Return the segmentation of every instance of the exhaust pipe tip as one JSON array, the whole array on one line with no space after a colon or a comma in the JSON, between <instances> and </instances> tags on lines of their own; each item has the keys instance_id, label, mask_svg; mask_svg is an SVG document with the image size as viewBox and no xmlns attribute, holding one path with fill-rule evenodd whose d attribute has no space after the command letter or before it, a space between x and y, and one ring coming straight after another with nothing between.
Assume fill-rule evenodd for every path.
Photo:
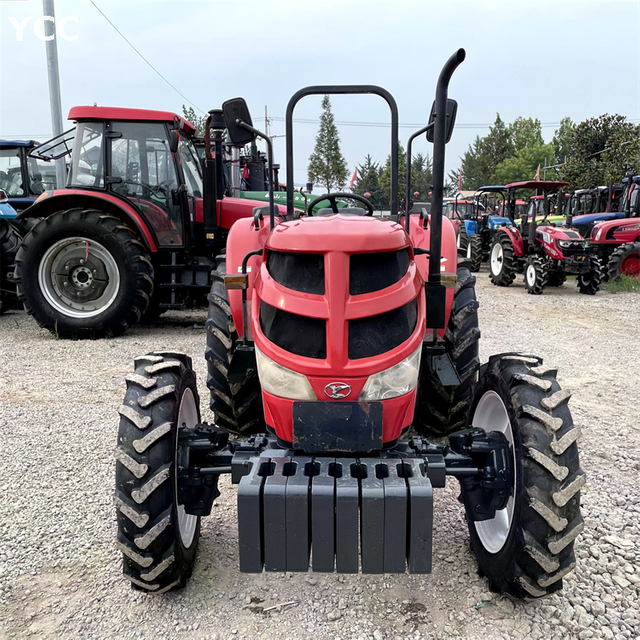
<instances>
[{"instance_id":1,"label":"exhaust pipe tip","mask_svg":"<svg viewBox=\"0 0 640 640\"><path fill-rule=\"evenodd\" d=\"M456 54L458 63L462 63L465 60L466 56L466 52L464 48L459 48Z\"/></svg>"}]
</instances>

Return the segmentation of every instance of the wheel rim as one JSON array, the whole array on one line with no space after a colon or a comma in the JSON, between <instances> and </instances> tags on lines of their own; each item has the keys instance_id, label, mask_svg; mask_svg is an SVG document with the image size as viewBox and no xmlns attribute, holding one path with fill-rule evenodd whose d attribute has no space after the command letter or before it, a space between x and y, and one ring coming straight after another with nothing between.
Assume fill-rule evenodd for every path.
<instances>
[{"instance_id":1,"label":"wheel rim","mask_svg":"<svg viewBox=\"0 0 640 640\"><path fill-rule=\"evenodd\" d=\"M621 260L620 265L620 270L622 274L629 277L636 278L640 277L640 252L635 252L627 255Z\"/></svg>"},{"instance_id":2,"label":"wheel rim","mask_svg":"<svg viewBox=\"0 0 640 640\"><path fill-rule=\"evenodd\" d=\"M472 256L472 244L470 238L468 243L466 253L466 257L470 259Z\"/></svg>"},{"instance_id":3,"label":"wheel rim","mask_svg":"<svg viewBox=\"0 0 640 640\"><path fill-rule=\"evenodd\" d=\"M528 264L526 272L526 276L527 284L531 287L535 286L536 278L536 270L534 264Z\"/></svg>"},{"instance_id":4,"label":"wheel rim","mask_svg":"<svg viewBox=\"0 0 640 640\"><path fill-rule=\"evenodd\" d=\"M474 523L477 534L484 548L490 553L494 554L499 552L504 547L512 527L515 504L516 478L515 453L512 462L514 471L513 478L513 490L505 508L496 512L495 517L489 520ZM480 400L475 410L472 423L473 427L484 429L486 432L498 431L504 434L513 452L515 452L514 438L510 419L502 398L495 391L487 391Z\"/></svg>"},{"instance_id":5,"label":"wheel rim","mask_svg":"<svg viewBox=\"0 0 640 640\"><path fill-rule=\"evenodd\" d=\"M50 246L41 259L38 272L38 278L40 289L48 303L58 311L66 316L76 318L88 318L98 315L110 307L116 298L120 289L120 273L115 259L105 247L96 241L81 237L69 237L61 240Z\"/></svg>"},{"instance_id":6,"label":"wheel rim","mask_svg":"<svg viewBox=\"0 0 640 640\"><path fill-rule=\"evenodd\" d=\"M180 428L193 428L198 422L198 410L192 390L188 387L183 394L180 403L177 422L176 445L176 455L178 449L177 444L178 436ZM180 535L183 544L185 548L190 547L194 539L198 521L198 517L193 515L187 514L183 505L177 504L177 518ZM176 504L178 495L177 478L177 458L176 460L175 486Z\"/></svg>"},{"instance_id":7,"label":"wheel rim","mask_svg":"<svg viewBox=\"0 0 640 640\"><path fill-rule=\"evenodd\" d=\"M457 248L460 249L461 247L461 235L460 231L457 235Z\"/></svg>"},{"instance_id":8,"label":"wheel rim","mask_svg":"<svg viewBox=\"0 0 640 640\"><path fill-rule=\"evenodd\" d=\"M501 243L495 243L492 249L491 253L490 264L491 270L494 275L498 275L502 269L504 252Z\"/></svg>"}]
</instances>

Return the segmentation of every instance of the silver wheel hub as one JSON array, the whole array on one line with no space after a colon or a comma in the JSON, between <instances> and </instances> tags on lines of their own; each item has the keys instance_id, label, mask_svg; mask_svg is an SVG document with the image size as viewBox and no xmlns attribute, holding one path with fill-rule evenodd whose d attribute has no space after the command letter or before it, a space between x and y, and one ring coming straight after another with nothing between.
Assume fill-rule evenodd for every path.
<instances>
[{"instance_id":1,"label":"silver wheel hub","mask_svg":"<svg viewBox=\"0 0 640 640\"><path fill-rule=\"evenodd\" d=\"M526 274L527 283L528 283L530 287L534 286L536 281L536 270L534 265L530 263L527 267Z\"/></svg>"},{"instance_id":2,"label":"silver wheel hub","mask_svg":"<svg viewBox=\"0 0 640 640\"><path fill-rule=\"evenodd\" d=\"M501 272L503 264L503 256L504 254L502 246L500 243L495 243L491 251L490 262L490 267L493 274L497 275Z\"/></svg>"},{"instance_id":3,"label":"silver wheel hub","mask_svg":"<svg viewBox=\"0 0 640 640\"><path fill-rule=\"evenodd\" d=\"M487 391L480 399L473 416L472 426L483 429L487 432L496 431L503 433L509 444L513 455L513 490L505 508L496 512L493 519L474 523L477 534L483 547L490 553L494 554L499 552L504 546L511 531L515 506L516 474L515 449L513 431L506 407L500 396L495 391Z\"/></svg>"},{"instance_id":4,"label":"silver wheel hub","mask_svg":"<svg viewBox=\"0 0 640 640\"><path fill-rule=\"evenodd\" d=\"M114 302L120 290L120 272L114 257L103 245L93 240L81 237L71 237L60 240L47 249L40 261L38 272L38 281L40 290L48 303L57 311L68 317L77 318L87 318L95 316L107 310Z\"/></svg>"},{"instance_id":5,"label":"silver wheel hub","mask_svg":"<svg viewBox=\"0 0 640 640\"><path fill-rule=\"evenodd\" d=\"M177 423L176 444L175 489L176 503L178 494L177 481L177 456L178 452L177 443L180 428L193 428L198 422L198 410L192 390L188 387L184 392L180 401ZM198 517L193 515L187 514L183 505L177 503L177 519L180 536L184 547L188 548L193 543L198 521Z\"/></svg>"}]
</instances>

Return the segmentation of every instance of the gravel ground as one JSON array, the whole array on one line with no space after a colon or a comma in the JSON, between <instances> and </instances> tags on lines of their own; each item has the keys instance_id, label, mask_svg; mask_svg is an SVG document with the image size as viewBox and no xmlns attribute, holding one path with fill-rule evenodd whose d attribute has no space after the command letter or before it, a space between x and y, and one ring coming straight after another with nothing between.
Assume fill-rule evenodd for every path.
<instances>
[{"instance_id":1,"label":"gravel ground","mask_svg":"<svg viewBox=\"0 0 640 640\"><path fill-rule=\"evenodd\" d=\"M478 576L454 480L435 497L434 570L430 576L347 576L312 574L240 574L238 570L235 491L226 480L211 517L204 519L198 560L189 585L182 592L153 596L132 591L121 575L120 553L115 547L116 523L112 501L117 414L134 356L160 348L176 349L194 356L202 398L209 399L205 384L204 313L170 313L157 325L136 328L120 338L93 342L58 341L19 311L0 317L0 424L2 429L0 497L0 638L180 640L262 638L276 639L517 638L556 640L571 638L640 639L640 295L598 293L595 297L581 296L572 282L538 297L527 295L521 282L508 289L494 288L484 270L479 276L483 361L494 352L516 350L544 356L546 364L558 365L560 384L574 393L571 405L575 422L582 428L581 459L589 480L582 497L586 529L576 543L578 566L561 593L533 603L516 603L488 591L486 581ZM202 418L212 420L207 409Z\"/></svg>"}]
</instances>

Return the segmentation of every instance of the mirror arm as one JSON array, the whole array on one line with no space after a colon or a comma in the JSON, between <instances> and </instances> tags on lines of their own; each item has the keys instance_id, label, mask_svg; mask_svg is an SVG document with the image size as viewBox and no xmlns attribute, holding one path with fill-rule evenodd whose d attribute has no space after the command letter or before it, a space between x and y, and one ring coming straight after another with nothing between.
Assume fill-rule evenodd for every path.
<instances>
[{"instance_id":1,"label":"mirror arm","mask_svg":"<svg viewBox=\"0 0 640 640\"><path fill-rule=\"evenodd\" d=\"M264 139L267 145L268 172L269 178L269 197L270 219L270 229L273 230L275 223L275 208L274 197L273 174L273 146L271 138L266 134L246 123L239 118L236 118L235 122L239 126L250 131L260 138Z\"/></svg>"},{"instance_id":2,"label":"mirror arm","mask_svg":"<svg viewBox=\"0 0 640 640\"><path fill-rule=\"evenodd\" d=\"M418 131L411 135L407 143L406 179L405 207L406 211L405 213L406 217L406 231L407 235L410 235L410 221L409 217L410 211L410 196L411 174L411 163L412 159L411 155L412 149L412 143L415 138L421 135L434 127L435 122L429 124ZM423 223L426 229L427 221L426 216Z\"/></svg>"}]
</instances>

